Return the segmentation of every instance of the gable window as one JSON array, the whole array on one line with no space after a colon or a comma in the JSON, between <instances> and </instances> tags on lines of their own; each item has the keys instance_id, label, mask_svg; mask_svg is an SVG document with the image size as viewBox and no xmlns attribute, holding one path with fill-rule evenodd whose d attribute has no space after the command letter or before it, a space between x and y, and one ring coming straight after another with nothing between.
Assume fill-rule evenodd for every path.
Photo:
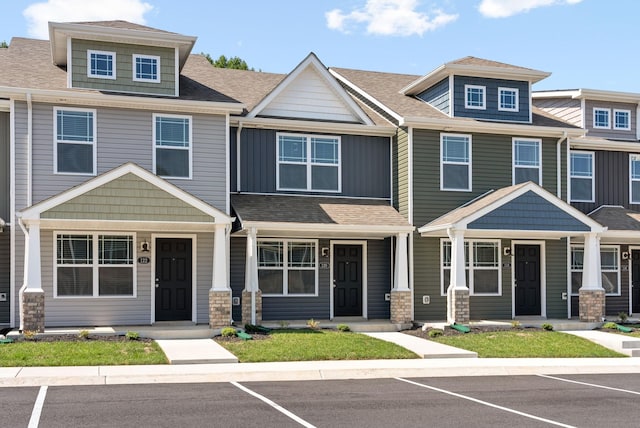
<instances>
[{"instance_id":1,"label":"gable window","mask_svg":"<svg viewBox=\"0 0 640 428\"><path fill-rule=\"evenodd\" d=\"M465 260L465 271L467 284L471 295L501 295L500 254L500 240L465 240L464 244ZM441 294L445 295L450 283L451 271L451 241L444 238L441 242Z\"/></svg>"},{"instance_id":2,"label":"gable window","mask_svg":"<svg viewBox=\"0 0 640 428\"><path fill-rule=\"evenodd\" d=\"M636 204L640 204L640 154L630 154L630 164L629 168L630 174L630 203Z\"/></svg>"},{"instance_id":3,"label":"gable window","mask_svg":"<svg viewBox=\"0 0 640 428\"><path fill-rule=\"evenodd\" d=\"M593 127L603 129L610 129L611 125L610 124L610 116L611 112L610 109L598 108L593 108Z\"/></svg>"},{"instance_id":4,"label":"gable window","mask_svg":"<svg viewBox=\"0 0 640 428\"><path fill-rule=\"evenodd\" d=\"M155 56L133 54L133 81L142 81L158 83L160 82L160 76L159 72L160 64L160 56Z\"/></svg>"},{"instance_id":5,"label":"gable window","mask_svg":"<svg viewBox=\"0 0 640 428\"><path fill-rule=\"evenodd\" d=\"M95 139L96 131L96 111L67 108L54 108L54 172L72 174L95 175L96 153L96 143Z\"/></svg>"},{"instance_id":6,"label":"gable window","mask_svg":"<svg viewBox=\"0 0 640 428\"><path fill-rule=\"evenodd\" d=\"M593 152L586 152L572 151L570 154L570 193L572 202L594 202L594 156Z\"/></svg>"},{"instance_id":7,"label":"gable window","mask_svg":"<svg viewBox=\"0 0 640 428\"><path fill-rule=\"evenodd\" d=\"M529 181L533 181L537 184L541 184L541 140L517 139L513 139L513 170L512 174L513 180L513 184L517 184Z\"/></svg>"},{"instance_id":8,"label":"gable window","mask_svg":"<svg viewBox=\"0 0 640 428\"><path fill-rule=\"evenodd\" d=\"M498 93L499 101L498 110L502 111L506 111L519 112L519 90L516 88L503 88L498 88Z\"/></svg>"},{"instance_id":9,"label":"gable window","mask_svg":"<svg viewBox=\"0 0 640 428\"><path fill-rule=\"evenodd\" d=\"M441 169L440 174L441 190L471 191L471 135L447 134L441 134Z\"/></svg>"},{"instance_id":10,"label":"gable window","mask_svg":"<svg viewBox=\"0 0 640 428\"><path fill-rule=\"evenodd\" d=\"M277 190L300 190L324 192L341 192L340 163L340 137L292 134L277 133Z\"/></svg>"},{"instance_id":11,"label":"gable window","mask_svg":"<svg viewBox=\"0 0 640 428\"><path fill-rule=\"evenodd\" d=\"M124 296L131 297L135 295L134 235L75 234L56 234L55 279L55 297L120 297Z\"/></svg>"},{"instance_id":12,"label":"gable window","mask_svg":"<svg viewBox=\"0 0 640 428\"><path fill-rule=\"evenodd\" d=\"M93 50L87 50L87 76L93 78L116 79L116 52L109 52Z\"/></svg>"},{"instance_id":13,"label":"gable window","mask_svg":"<svg viewBox=\"0 0 640 428\"><path fill-rule=\"evenodd\" d=\"M258 279L259 287L264 296L317 296L317 277L318 273L317 266L317 240L259 240L257 244L258 254Z\"/></svg>"},{"instance_id":14,"label":"gable window","mask_svg":"<svg viewBox=\"0 0 640 428\"><path fill-rule=\"evenodd\" d=\"M164 115L153 114L154 126L153 125L154 152L154 173L160 176L168 178L191 178L192 173L191 169L192 161L192 129L190 116Z\"/></svg>"},{"instance_id":15,"label":"gable window","mask_svg":"<svg viewBox=\"0 0 640 428\"><path fill-rule=\"evenodd\" d=\"M602 287L604 288L606 295L620 295L620 279L619 256L619 246L610 246L602 245L600 249L601 267L601 275ZM572 295L579 295L579 290L582 285L582 280L584 261L584 248L580 246L571 246L571 273Z\"/></svg>"},{"instance_id":16,"label":"gable window","mask_svg":"<svg viewBox=\"0 0 640 428\"><path fill-rule=\"evenodd\" d=\"M630 110L621 110L613 109L614 117L614 129L619 130L631 130L630 120L630 116L631 114Z\"/></svg>"},{"instance_id":17,"label":"gable window","mask_svg":"<svg viewBox=\"0 0 640 428\"><path fill-rule=\"evenodd\" d=\"M465 85L465 108L470 109L486 109L486 86L470 85Z\"/></svg>"}]
</instances>

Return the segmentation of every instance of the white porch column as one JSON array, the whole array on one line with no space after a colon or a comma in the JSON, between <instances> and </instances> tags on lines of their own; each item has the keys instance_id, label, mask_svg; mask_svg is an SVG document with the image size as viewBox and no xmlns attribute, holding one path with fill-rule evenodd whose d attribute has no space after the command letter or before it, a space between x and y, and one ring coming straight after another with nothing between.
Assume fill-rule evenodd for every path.
<instances>
[{"instance_id":1,"label":"white porch column","mask_svg":"<svg viewBox=\"0 0 640 428\"><path fill-rule=\"evenodd\" d=\"M227 258L226 231L226 224L215 224L213 262L213 278L211 291L229 291L230 289L227 276L227 271L226 262Z\"/></svg>"},{"instance_id":2,"label":"white porch column","mask_svg":"<svg viewBox=\"0 0 640 428\"><path fill-rule=\"evenodd\" d=\"M25 264L23 291L36 292L43 292L41 278L41 267L40 244L40 226L38 222L34 222L29 225L29 229L28 233L25 237L25 252L26 256L24 264Z\"/></svg>"},{"instance_id":3,"label":"white porch column","mask_svg":"<svg viewBox=\"0 0 640 428\"><path fill-rule=\"evenodd\" d=\"M450 324L458 323L459 324L468 323L470 315L469 300L469 290L466 284L466 277L465 273L466 269L465 263L464 240L464 230L447 229L447 232L450 239L452 248L451 253L450 282L447 291L447 322Z\"/></svg>"},{"instance_id":4,"label":"white porch column","mask_svg":"<svg viewBox=\"0 0 640 428\"><path fill-rule=\"evenodd\" d=\"M408 233L399 233L396 237L396 248L394 272L394 291L409 291L408 270L407 245L408 239Z\"/></svg>"},{"instance_id":5,"label":"white porch column","mask_svg":"<svg viewBox=\"0 0 640 428\"><path fill-rule=\"evenodd\" d=\"M257 240L256 236L257 232L255 228L250 228L247 234L246 258L245 281L245 291L251 292L258 289L258 275L257 244Z\"/></svg>"},{"instance_id":6,"label":"white porch column","mask_svg":"<svg viewBox=\"0 0 640 428\"><path fill-rule=\"evenodd\" d=\"M583 271L581 290L603 290L602 284L601 269L600 244L600 236L596 233L591 232L585 235Z\"/></svg>"}]
</instances>

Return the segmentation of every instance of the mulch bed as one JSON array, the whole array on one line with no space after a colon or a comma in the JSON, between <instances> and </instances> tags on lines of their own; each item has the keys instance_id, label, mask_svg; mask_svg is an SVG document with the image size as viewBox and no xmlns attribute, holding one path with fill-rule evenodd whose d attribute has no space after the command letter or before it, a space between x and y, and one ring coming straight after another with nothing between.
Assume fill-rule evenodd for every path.
<instances>
[{"instance_id":1,"label":"mulch bed","mask_svg":"<svg viewBox=\"0 0 640 428\"><path fill-rule=\"evenodd\" d=\"M446 336L451 336L467 334L507 331L512 331L516 328L509 326L471 326L469 333L463 333L449 327L445 327L443 335ZM429 331L435 328L428 328L424 331L421 326L417 326L409 330L403 330L402 333L426 339L430 339L429 335ZM531 327L519 327L516 329L523 331L538 331L542 330L541 328ZM435 330L441 330L440 328Z\"/></svg>"},{"instance_id":2,"label":"mulch bed","mask_svg":"<svg viewBox=\"0 0 640 428\"><path fill-rule=\"evenodd\" d=\"M55 335L47 334L45 335L38 335L33 338L28 339L23 336L17 337L10 337L16 342L24 342L28 341L35 342L85 342L89 341L118 342L125 342L131 340L122 335L90 335L86 338L80 337L78 335L68 334ZM152 343L153 339L144 338L140 338L136 340L145 343Z\"/></svg>"},{"instance_id":3,"label":"mulch bed","mask_svg":"<svg viewBox=\"0 0 640 428\"><path fill-rule=\"evenodd\" d=\"M239 337L235 336L216 336L213 338L215 342L225 343L244 342L245 340ZM250 333L252 340L266 340L270 339L270 335L267 333Z\"/></svg>"}]
</instances>

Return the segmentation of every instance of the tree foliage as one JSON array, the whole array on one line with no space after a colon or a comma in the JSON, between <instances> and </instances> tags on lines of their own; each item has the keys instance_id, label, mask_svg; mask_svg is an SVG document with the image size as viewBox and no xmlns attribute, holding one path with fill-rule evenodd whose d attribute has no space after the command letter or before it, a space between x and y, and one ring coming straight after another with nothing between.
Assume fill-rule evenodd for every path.
<instances>
[{"instance_id":1,"label":"tree foliage","mask_svg":"<svg viewBox=\"0 0 640 428\"><path fill-rule=\"evenodd\" d=\"M224 55L220 55L217 59L213 59L209 54L201 53L214 67L221 68L235 69L255 71L254 68L249 68L246 62L240 58L236 56L228 58Z\"/></svg>"},{"instance_id":2,"label":"tree foliage","mask_svg":"<svg viewBox=\"0 0 640 428\"><path fill-rule=\"evenodd\" d=\"M7 48L9 47L6 41L2 41L1 43L0 41L0 48Z\"/></svg>"}]
</instances>

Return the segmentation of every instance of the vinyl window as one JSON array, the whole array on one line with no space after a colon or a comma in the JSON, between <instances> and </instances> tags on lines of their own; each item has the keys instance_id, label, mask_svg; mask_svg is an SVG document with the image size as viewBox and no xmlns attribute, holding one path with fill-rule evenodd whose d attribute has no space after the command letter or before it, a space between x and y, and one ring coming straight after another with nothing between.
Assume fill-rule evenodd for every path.
<instances>
[{"instance_id":1,"label":"vinyl window","mask_svg":"<svg viewBox=\"0 0 640 428\"><path fill-rule=\"evenodd\" d=\"M441 190L470 191L472 186L471 181L471 135L447 134L441 134L441 145L440 186Z\"/></svg>"},{"instance_id":2,"label":"vinyl window","mask_svg":"<svg viewBox=\"0 0 640 428\"><path fill-rule=\"evenodd\" d=\"M467 285L471 295L501 295L501 280L500 269L501 265L500 240L465 240L464 244L465 250L465 272ZM450 283L451 271L451 256L452 248L451 241L444 238L441 242L441 294L445 295Z\"/></svg>"},{"instance_id":3,"label":"vinyl window","mask_svg":"<svg viewBox=\"0 0 640 428\"><path fill-rule=\"evenodd\" d=\"M631 130L631 110L623 110L613 109L614 121L614 129L619 130Z\"/></svg>"},{"instance_id":4,"label":"vinyl window","mask_svg":"<svg viewBox=\"0 0 640 428\"><path fill-rule=\"evenodd\" d=\"M570 193L572 202L594 202L594 152L584 152L572 151L570 154Z\"/></svg>"},{"instance_id":5,"label":"vinyl window","mask_svg":"<svg viewBox=\"0 0 640 428\"><path fill-rule=\"evenodd\" d=\"M470 85L465 85L465 108L470 109L486 109L486 86Z\"/></svg>"},{"instance_id":6,"label":"vinyl window","mask_svg":"<svg viewBox=\"0 0 640 428\"><path fill-rule=\"evenodd\" d=\"M160 56L153 56L133 54L133 80L137 81L158 83L161 81L160 76Z\"/></svg>"},{"instance_id":7,"label":"vinyl window","mask_svg":"<svg viewBox=\"0 0 640 428\"><path fill-rule=\"evenodd\" d=\"M86 175L95 175L96 153L96 111L67 108L54 108L54 173L60 173Z\"/></svg>"},{"instance_id":8,"label":"vinyl window","mask_svg":"<svg viewBox=\"0 0 640 428\"><path fill-rule=\"evenodd\" d=\"M297 240L266 240L259 240L257 245L258 253L258 279L259 287L264 296L317 296L318 291L317 241Z\"/></svg>"},{"instance_id":9,"label":"vinyl window","mask_svg":"<svg viewBox=\"0 0 640 428\"><path fill-rule=\"evenodd\" d=\"M611 111L610 109L598 108L593 108L593 127L601 129L610 129L611 127L610 121Z\"/></svg>"},{"instance_id":10,"label":"vinyl window","mask_svg":"<svg viewBox=\"0 0 640 428\"><path fill-rule=\"evenodd\" d=\"M160 115L154 114L153 118L154 122L153 130L154 148L154 173L165 178L186 178L190 179L192 176L192 120L190 116L165 115Z\"/></svg>"},{"instance_id":11,"label":"vinyl window","mask_svg":"<svg viewBox=\"0 0 640 428\"><path fill-rule=\"evenodd\" d=\"M519 112L519 90L516 88L504 88L500 87L498 90L498 103L499 101L498 110L500 111L504 111Z\"/></svg>"},{"instance_id":12,"label":"vinyl window","mask_svg":"<svg viewBox=\"0 0 640 428\"><path fill-rule=\"evenodd\" d=\"M512 174L513 180L513 184L516 184L531 181L541 185L541 140L513 139L513 169Z\"/></svg>"},{"instance_id":13,"label":"vinyl window","mask_svg":"<svg viewBox=\"0 0 640 428\"><path fill-rule=\"evenodd\" d=\"M601 273L602 287L604 288L606 295L620 295L620 285L619 246L608 246L602 245L600 249L601 265ZM571 273L572 295L579 295L579 290L582 285L582 280L584 261L584 248L580 246L572 246L571 251Z\"/></svg>"},{"instance_id":14,"label":"vinyl window","mask_svg":"<svg viewBox=\"0 0 640 428\"><path fill-rule=\"evenodd\" d=\"M277 190L293 190L327 192L341 192L340 148L341 142L341 137L314 135L289 134L277 133Z\"/></svg>"}]
</instances>

